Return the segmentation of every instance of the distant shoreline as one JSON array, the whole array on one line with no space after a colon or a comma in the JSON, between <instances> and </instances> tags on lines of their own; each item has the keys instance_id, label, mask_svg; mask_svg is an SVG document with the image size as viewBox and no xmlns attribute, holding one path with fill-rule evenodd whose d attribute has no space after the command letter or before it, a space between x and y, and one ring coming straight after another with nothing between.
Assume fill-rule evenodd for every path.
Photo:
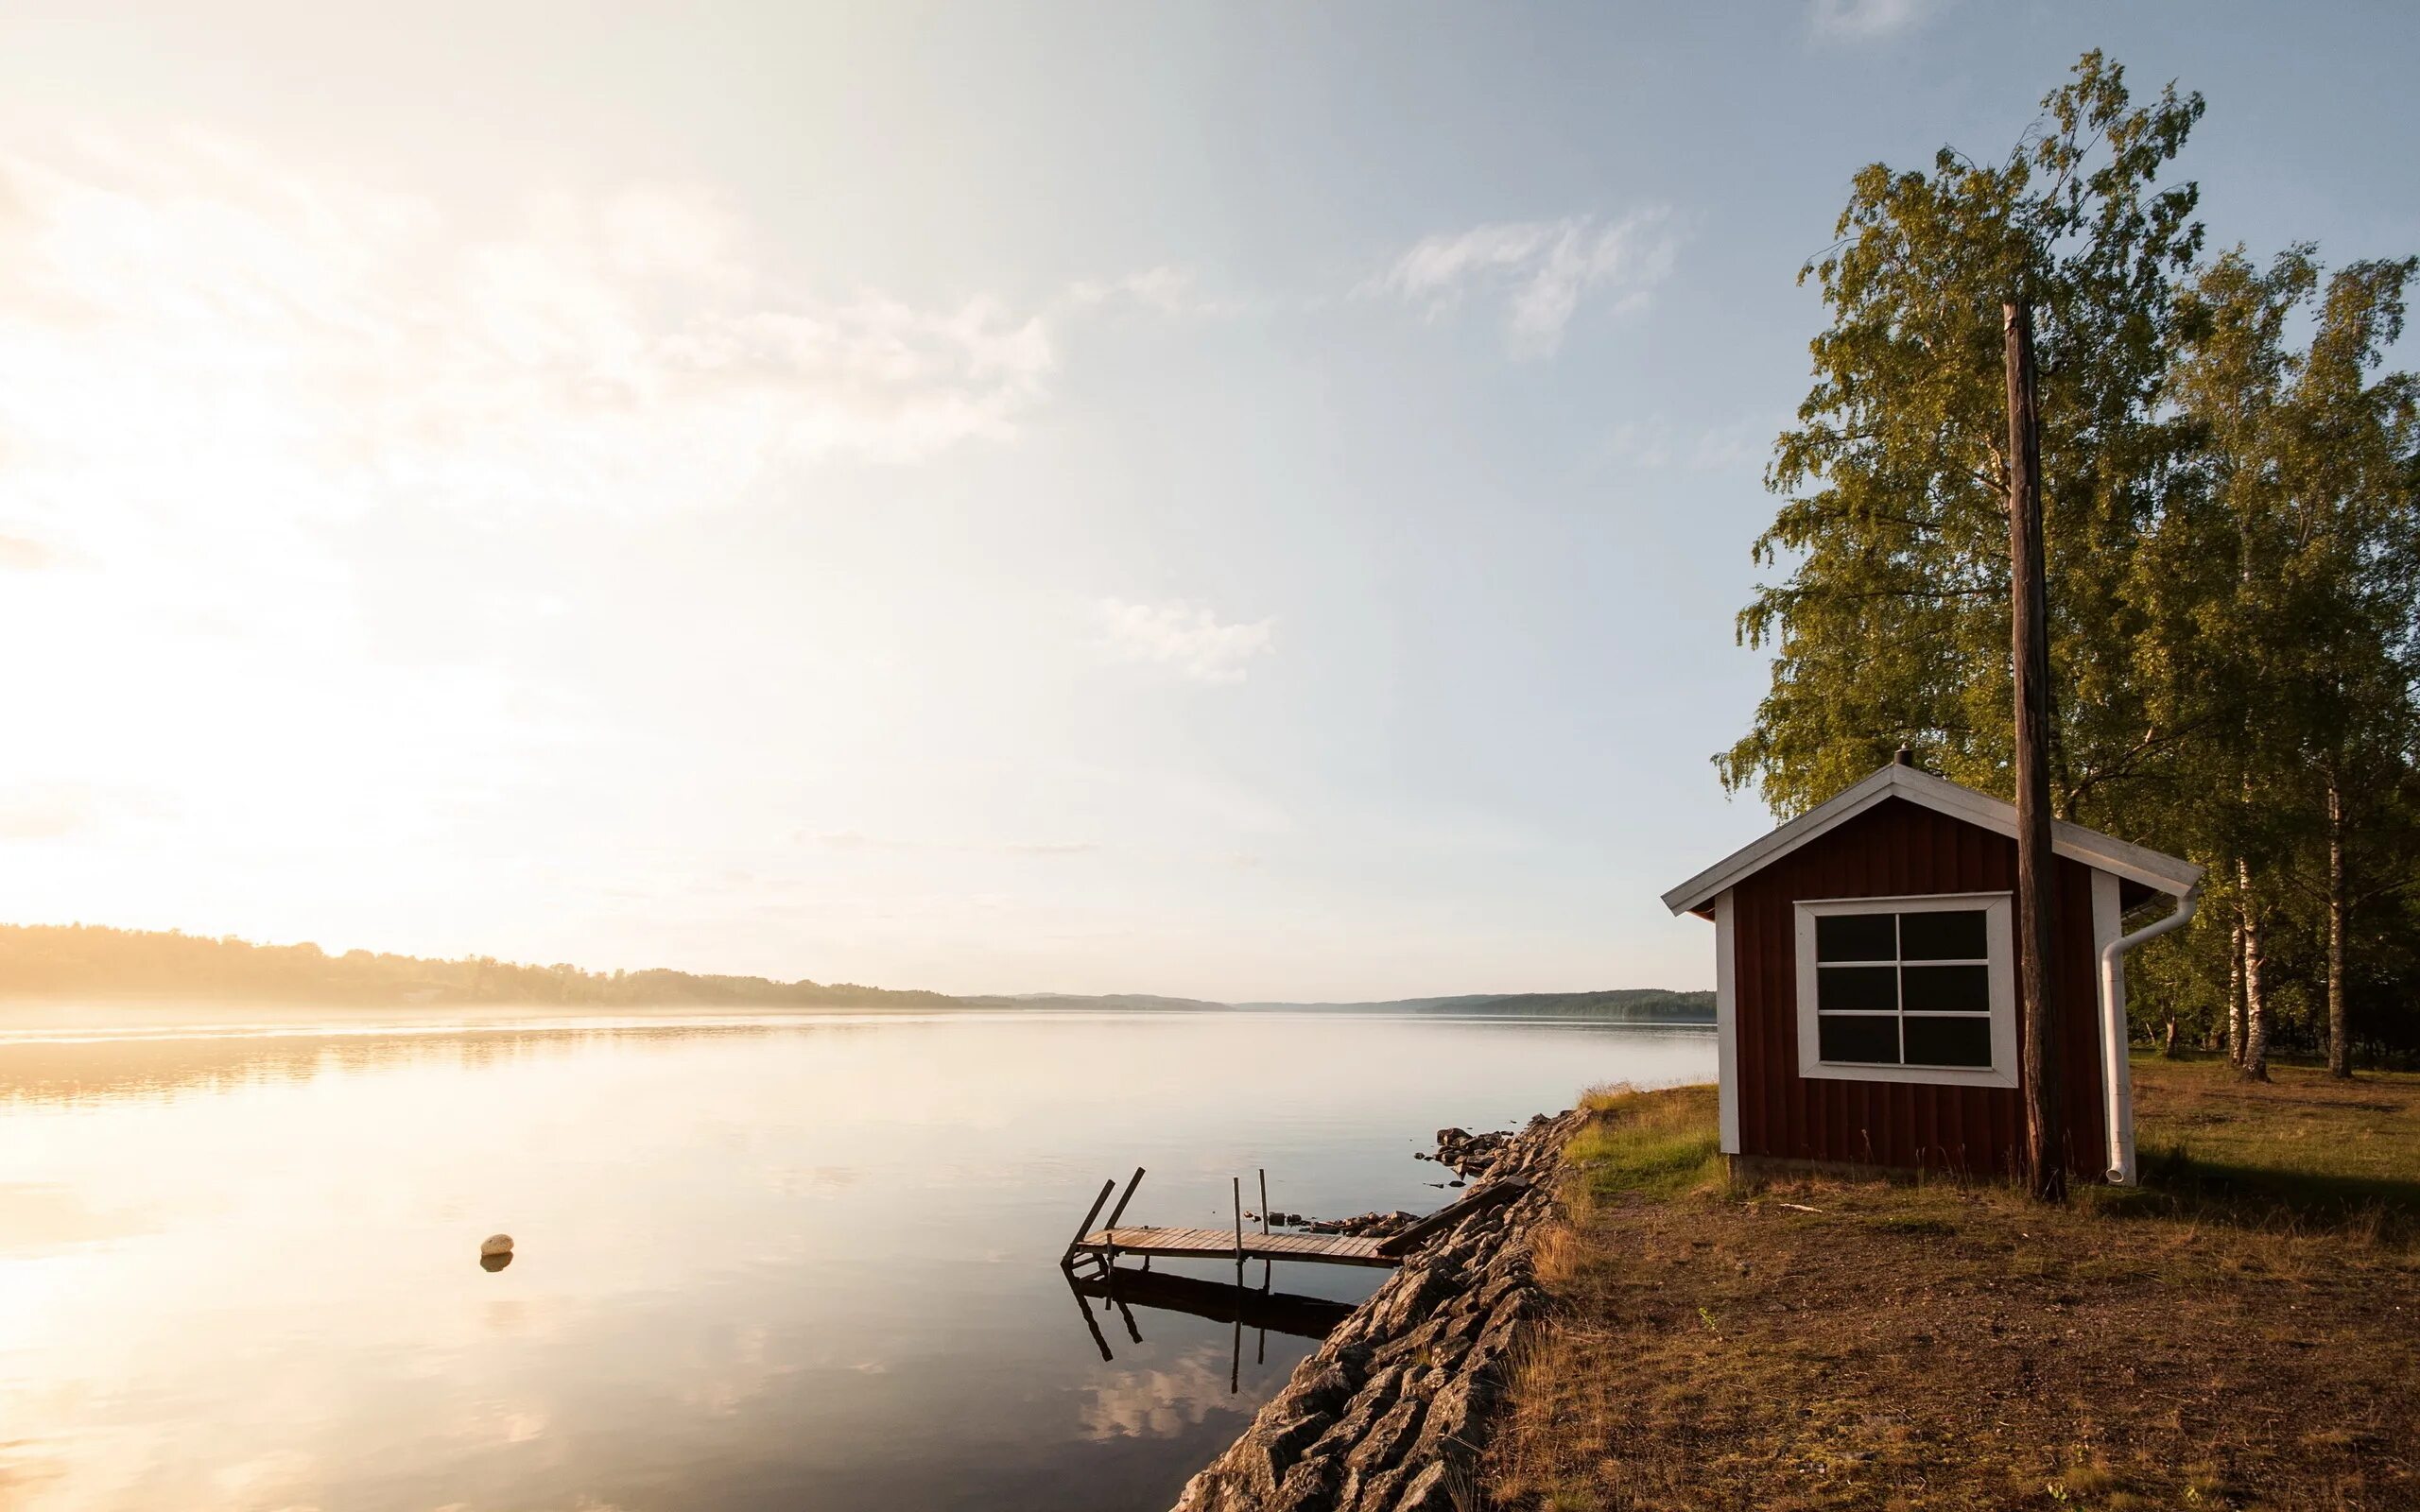
<instances>
[{"instance_id":1,"label":"distant shoreline","mask_svg":"<svg viewBox=\"0 0 2420 1512\"><path fill-rule=\"evenodd\" d=\"M1473 994L1364 1002L1225 1002L1140 994L955 994L663 970L592 971L566 964L534 966L477 956L445 960L354 950L333 956L314 944L264 945L234 938L73 925L0 925L0 1003L115 1006L217 1004L295 1007L454 1010L501 1007L624 1012L836 1010L872 1012L949 1011L1321 1013L1708 1025L1714 1022L1712 991L1621 988L1553 993Z\"/></svg>"},{"instance_id":2,"label":"distant shoreline","mask_svg":"<svg viewBox=\"0 0 2420 1512\"><path fill-rule=\"evenodd\" d=\"M824 1015L912 1018L954 1015L1044 1019L1078 1016L1256 1018L1331 1017L1399 1022L1621 1024L1644 1028L1712 1029L1713 1017L1636 1015L1607 1008L1542 1012L1518 1007L1406 1007L1390 1005L1282 1004L1230 1005L1203 1002L1144 1007L1099 999L1028 1000L1011 1005L971 999L922 1005L848 1002L722 1004L702 1003L574 1004L509 1000L400 1002L342 1001L233 993L91 992L33 994L0 991L0 1040L5 1040L16 1015L52 1010L80 1016L93 1028L141 1027L144 1015L208 1012L207 1025L292 1022L331 1028L388 1024L436 1027L543 1027L558 1022L745 1022ZM258 1019L222 1017L251 1012Z\"/></svg>"}]
</instances>

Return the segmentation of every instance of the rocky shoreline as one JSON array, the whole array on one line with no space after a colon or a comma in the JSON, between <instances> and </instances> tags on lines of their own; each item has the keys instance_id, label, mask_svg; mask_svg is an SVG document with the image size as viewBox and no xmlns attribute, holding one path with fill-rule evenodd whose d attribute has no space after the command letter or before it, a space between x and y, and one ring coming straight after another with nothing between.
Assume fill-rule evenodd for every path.
<instances>
[{"instance_id":1,"label":"rocky shoreline","mask_svg":"<svg viewBox=\"0 0 2420 1512\"><path fill-rule=\"evenodd\" d=\"M1516 1201L1478 1212L1420 1250L1305 1359L1238 1439L1186 1485L1174 1512L1449 1512L1476 1502L1471 1490L1490 1415L1501 1393L1507 1349L1542 1303L1530 1262L1533 1230L1549 1213L1560 1154L1584 1115L1568 1111L1557 1118L1538 1117L1518 1132L1472 1136L1458 1128L1440 1131L1437 1160L1472 1183L1520 1177L1532 1184Z\"/></svg>"}]
</instances>

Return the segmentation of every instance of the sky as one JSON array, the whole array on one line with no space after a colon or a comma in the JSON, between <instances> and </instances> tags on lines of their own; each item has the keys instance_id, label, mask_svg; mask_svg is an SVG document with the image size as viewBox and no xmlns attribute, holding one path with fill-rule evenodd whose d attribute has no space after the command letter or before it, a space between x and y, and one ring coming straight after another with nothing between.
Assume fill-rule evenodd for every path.
<instances>
[{"instance_id":1,"label":"sky","mask_svg":"<svg viewBox=\"0 0 2420 1512\"><path fill-rule=\"evenodd\" d=\"M964 991L1146 991L1246 1001L1711 984L1711 931L1656 896L1772 824L1755 795L1725 796L1708 759L1744 730L1768 674L1731 623L1757 582L1765 455L1805 391L1821 303L1795 275L1824 246L1858 166L2005 152L2083 49L2105 47L2143 95L2173 77L2210 101L2187 154L2215 246L2316 240L2328 262L2420 251L2411 7L1841 0L1734 6L515 4L5 3L0 32L0 916L611 968L662 966Z\"/></svg>"}]
</instances>

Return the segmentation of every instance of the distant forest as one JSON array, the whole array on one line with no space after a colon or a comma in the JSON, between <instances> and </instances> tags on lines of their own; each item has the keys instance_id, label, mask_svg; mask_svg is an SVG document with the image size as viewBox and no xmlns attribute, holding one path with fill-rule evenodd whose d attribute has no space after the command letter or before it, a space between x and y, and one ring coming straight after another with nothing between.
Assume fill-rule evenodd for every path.
<instances>
[{"instance_id":1,"label":"distant forest","mask_svg":"<svg viewBox=\"0 0 2420 1512\"><path fill-rule=\"evenodd\" d=\"M1520 1017L1566 1017L1617 1020L1641 1022L1713 1023L1715 997L1711 990L1681 991L1654 988L1625 988L1551 993L1489 994L1360 1003L1290 1004L1238 1004L1240 1010L1314 1008L1325 1011L1367 1011L1395 1013L1483 1013Z\"/></svg>"},{"instance_id":2,"label":"distant forest","mask_svg":"<svg viewBox=\"0 0 2420 1512\"><path fill-rule=\"evenodd\" d=\"M332 956L316 944L261 945L236 938L77 925L0 925L0 997L233 998L334 1005L505 1004L616 1006L732 1005L740 1006L845 1005L914 1008L956 1005L958 1000L934 992L745 976L701 975L668 970L591 971L566 964L530 966L478 956L444 960L356 950Z\"/></svg>"},{"instance_id":3,"label":"distant forest","mask_svg":"<svg viewBox=\"0 0 2420 1512\"><path fill-rule=\"evenodd\" d=\"M954 996L930 991L688 972L661 969L596 972L567 964L536 966L475 956L446 960L356 950L332 955L316 944L267 945L237 939L93 925L0 925L0 998L245 999L266 1003L375 1005L478 1004L640 1008L691 1006L767 1007L815 1006L1122 1011L1150 1010L1320 1010L1590 1018L1646 1022L1712 1022L1713 994L1647 988L1534 994L1473 995L1347 1004L1225 1003L1140 995L1082 996L1059 994Z\"/></svg>"}]
</instances>

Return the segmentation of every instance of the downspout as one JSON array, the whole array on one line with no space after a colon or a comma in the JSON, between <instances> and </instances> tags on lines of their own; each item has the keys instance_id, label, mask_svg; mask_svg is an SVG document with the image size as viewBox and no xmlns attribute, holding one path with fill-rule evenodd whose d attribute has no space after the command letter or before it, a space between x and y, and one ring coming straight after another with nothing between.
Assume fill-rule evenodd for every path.
<instances>
[{"instance_id":1,"label":"downspout","mask_svg":"<svg viewBox=\"0 0 2420 1512\"><path fill-rule=\"evenodd\" d=\"M2198 902L2198 884L2180 896L2178 908L2171 914L2131 934L2115 938L2101 949L2100 960L2100 992L2103 1036L2104 1109L2108 1144L2107 1180L2116 1185L2134 1185L2137 1177L2135 1154L2131 1134L2131 1077L2127 1059L2129 1041L2127 1021L2122 995L2120 956L2134 948L2187 923L2194 916Z\"/></svg>"}]
</instances>

